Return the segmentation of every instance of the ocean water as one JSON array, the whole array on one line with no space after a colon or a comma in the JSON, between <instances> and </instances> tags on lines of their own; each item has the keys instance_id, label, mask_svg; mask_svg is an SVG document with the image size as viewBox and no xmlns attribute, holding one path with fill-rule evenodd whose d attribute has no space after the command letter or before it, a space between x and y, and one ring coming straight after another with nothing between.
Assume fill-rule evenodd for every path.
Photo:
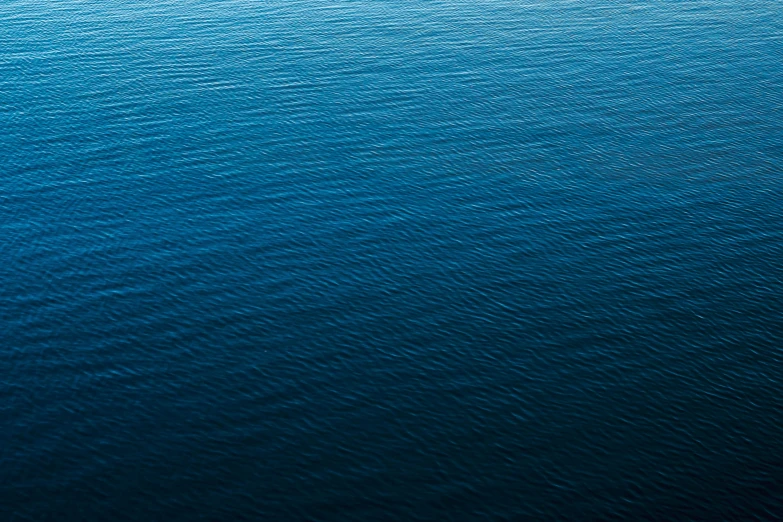
<instances>
[{"instance_id":1,"label":"ocean water","mask_svg":"<svg viewBox=\"0 0 783 522\"><path fill-rule=\"evenodd\" d=\"M783 7L772 0L2 0L0 12L0 521L172 521L775 520L783 515Z\"/></svg>"}]
</instances>

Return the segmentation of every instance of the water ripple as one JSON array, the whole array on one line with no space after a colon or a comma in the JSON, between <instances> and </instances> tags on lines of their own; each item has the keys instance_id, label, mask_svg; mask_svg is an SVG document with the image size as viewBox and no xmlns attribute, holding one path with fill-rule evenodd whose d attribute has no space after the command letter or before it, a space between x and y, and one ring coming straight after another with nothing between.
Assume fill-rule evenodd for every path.
<instances>
[{"instance_id":1,"label":"water ripple","mask_svg":"<svg viewBox=\"0 0 783 522\"><path fill-rule=\"evenodd\" d=\"M0 518L11 520L556 520L773 520L783 511L780 489L783 275L783 113L783 21L777 1L553 1L273 0L109 0L104 2L8 0L0 6L0 158L0 341L0 421Z\"/></svg>"}]
</instances>

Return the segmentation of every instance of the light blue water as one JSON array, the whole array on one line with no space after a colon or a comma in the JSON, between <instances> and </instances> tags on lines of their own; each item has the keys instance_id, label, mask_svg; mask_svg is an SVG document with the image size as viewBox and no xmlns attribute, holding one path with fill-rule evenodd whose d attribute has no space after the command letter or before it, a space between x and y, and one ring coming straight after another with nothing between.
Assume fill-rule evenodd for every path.
<instances>
[{"instance_id":1,"label":"light blue water","mask_svg":"<svg viewBox=\"0 0 783 522\"><path fill-rule=\"evenodd\" d=\"M466 1L382 0L3 0L0 17L0 520L310 520L770 520L783 515L783 9L777 1L700 0Z\"/></svg>"}]
</instances>

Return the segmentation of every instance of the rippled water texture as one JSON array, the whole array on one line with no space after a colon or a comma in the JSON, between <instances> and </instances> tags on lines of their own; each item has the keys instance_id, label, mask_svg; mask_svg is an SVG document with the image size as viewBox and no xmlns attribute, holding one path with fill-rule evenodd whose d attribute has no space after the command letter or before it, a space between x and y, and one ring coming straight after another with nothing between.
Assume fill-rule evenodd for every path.
<instances>
[{"instance_id":1,"label":"rippled water texture","mask_svg":"<svg viewBox=\"0 0 783 522\"><path fill-rule=\"evenodd\" d=\"M773 0L541 0L527 3L503 0L2 0L0 15L0 519L14 521L206 520L335 521L610 520L771 520L783 513L783 6Z\"/></svg>"}]
</instances>

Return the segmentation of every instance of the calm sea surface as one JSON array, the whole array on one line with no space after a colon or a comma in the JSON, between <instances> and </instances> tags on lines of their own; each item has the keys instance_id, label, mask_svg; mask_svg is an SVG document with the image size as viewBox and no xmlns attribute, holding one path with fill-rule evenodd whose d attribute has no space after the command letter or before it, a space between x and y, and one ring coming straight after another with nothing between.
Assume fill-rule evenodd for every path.
<instances>
[{"instance_id":1,"label":"calm sea surface","mask_svg":"<svg viewBox=\"0 0 783 522\"><path fill-rule=\"evenodd\" d=\"M0 521L176 521L771 520L783 516L783 7L778 0L101 0L3 0L0 4Z\"/></svg>"}]
</instances>

